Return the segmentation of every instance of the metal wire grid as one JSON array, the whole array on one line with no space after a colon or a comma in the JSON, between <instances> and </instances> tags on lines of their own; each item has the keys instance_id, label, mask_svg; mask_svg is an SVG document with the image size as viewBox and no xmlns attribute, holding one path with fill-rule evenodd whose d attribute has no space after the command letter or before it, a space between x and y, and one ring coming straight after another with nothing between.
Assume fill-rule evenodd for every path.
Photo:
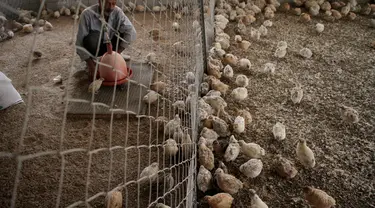
<instances>
[{"instance_id":1,"label":"metal wire grid","mask_svg":"<svg viewBox=\"0 0 375 208\"><path fill-rule=\"evenodd\" d=\"M161 48L156 48L156 53L167 53L175 56L158 64L163 68L172 68L171 72L157 71L155 82L159 81L159 76L176 86L178 90L169 90L163 97L157 101L156 113L151 111L151 106L149 106L147 115L137 115L137 145L128 147L128 133L125 134L124 146L112 146L113 127L115 112L127 109L116 109L113 103L116 93L116 87L114 87L111 106L102 103L93 102L96 94L92 94L92 101L70 98L66 88L65 105L59 145L59 149L23 155L21 151L30 119L30 105L27 105L24 122L18 148L15 152L0 152L0 157L15 158L17 167L11 201L11 207L16 207L18 187L22 181L20 176L23 166L23 162L41 157L56 156L60 157L61 163L59 178L59 185L55 207L62 206L61 197L63 189L64 175L67 155L83 152L87 154L88 162L86 177L85 198L70 204L66 207L76 207L82 205L89 207L91 202L99 197L104 196L111 190L125 190L124 204L127 208L130 199L126 193L136 190L128 190L127 187L132 184L137 184L137 207L140 207L140 192L139 175L144 167L140 167L141 159L141 149L149 149L148 165L152 164L151 148L163 148L163 143L166 139L165 132L162 136L156 135L156 141L152 140L154 135L148 134L148 145L142 145L139 140L146 139L140 135L140 120L145 118L149 119L151 133L152 124L157 116L163 116L172 119L176 113L171 104L179 100L185 100L187 96L186 91L185 75L188 71L192 71L196 74L193 92L189 93L192 98L190 108L187 112L178 112L185 129L189 130L193 143L187 148L191 148L189 157L178 161L177 157L167 158L164 152L157 151L157 161L159 165L159 173L171 172L175 182L173 189L167 190L158 190L160 178L158 176L156 187L156 199L152 199L152 192L150 187L148 202L148 207L153 207L157 202L162 202L172 207L190 207L194 206L196 163L196 148L195 143L197 134L196 109L199 82L203 72L203 59L201 31L191 32L192 24L194 20L202 23L200 12L204 11L198 1L178 0L179 6L173 10L155 13L145 4L146 9L143 13L144 18L148 12L153 16L152 28L158 27L163 28L160 21L164 15L164 25L169 25L178 20L174 17L175 13L185 13L184 17L179 22L181 27L190 28L184 33L172 33L172 38L181 40L189 52L180 53L177 48L169 47L168 51L159 51ZM67 111L69 102L89 102L93 107L91 130L88 147L67 149L64 148L65 131L67 119ZM127 181L127 169L132 167L127 167L127 162L124 163L124 181L113 188L111 184L112 165L114 160L113 151L122 149L125 153L125 161L127 161L128 153L131 149L136 149L138 153L137 179ZM107 150L110 155L107 191L102 191L91 196L89 193L91 168L93 155ZM95 110L97 106L108 106L111 112L108 147L93 149L92 145L95 125ZM32 53L35 49L37 33L34 33L33 43L30 52L28 66L25 75L25 83L28 90L26 103L31 103L33 99L33 92L40 91L49 91L44 87L30 86L30 71L32 64ZM145 17L142 22L135 18L134 12L127 15L134 25L140 26L143 31L136 31L146 33L149 31L144 27ZM76 55L72 56L68 83L71 83ZM141 50L130 46L130 54L146 54ZM39 19L46 0L43 0L38 12ZM88 7L79 0L77 10L78 14L79 6ZM71 52L76 54L76 47L72 45ZM72 37L74 41L77 30L73 30ZM167 1L167 5L173 5L176 1ZM95 77L100 62L96 62ZM126 123L129 124L130 115L127 114ZM132 127L126 124L126 133ZM126 9L126 3L122 1L122 8ZM153 0L152 5L162 5ZM74 20L74 28L76 28L78 20ZM191 10L198 13L198 15L190 14ZM115 35L124 41L117 32ZM181 144L181 137L176 142ZM153 42L150 38L152 52ZM127 85L129 93L131 85ZM103 21L104 25L111 26ZM122 71L112 69L120 73ZM140 97L139 103L143 102Z\"/></svg>"}]
</instances>

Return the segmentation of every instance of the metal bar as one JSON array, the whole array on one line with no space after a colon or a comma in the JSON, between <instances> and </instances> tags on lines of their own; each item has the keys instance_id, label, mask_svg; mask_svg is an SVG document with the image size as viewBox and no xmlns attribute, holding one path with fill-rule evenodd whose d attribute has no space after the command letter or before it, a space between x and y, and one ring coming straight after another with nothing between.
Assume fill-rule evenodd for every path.
<instances>
[{"instance_id":1,"label":"metal bar","mask_svg":"<svg viewBox=\"0 0 375 208\"><path fill-rule=\"evenodd\" d=\"M204 5L203 1L205 0L198 0L199 2L200 10L201 16L200 14L201 20L201 32L202 40L203 62L203 67L205 73L207 70L207 59L206 38L205 24L204 9Z\"/></svg>"}]
</instances>

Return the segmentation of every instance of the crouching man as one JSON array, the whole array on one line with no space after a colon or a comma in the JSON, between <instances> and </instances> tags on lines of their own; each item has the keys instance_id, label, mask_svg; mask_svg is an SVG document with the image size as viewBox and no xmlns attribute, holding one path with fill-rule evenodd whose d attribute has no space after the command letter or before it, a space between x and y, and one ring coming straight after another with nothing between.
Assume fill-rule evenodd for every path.
<instances>
[{"instance_id":1,"label":"crouching man","mask_svg":"<svg viewBox=\"0 0 375 208\"><path fill-rule=\"evenodd\" d=\"M130 45L136 38L136 30L128 18L121 9L116 4L116 0L99 0L99 3L85 9L80 16L79 26L76 40L77 52L81 59L86 62L89 74L89 78L93 79L95 68L95 63L87 52L88 51L94 58L98 49L99 51L98 56L102 56L107 50L105 42L104 44L105 37L104 33L100 34L102 30L101 11L104 5L104 17L109 26L108 29L108 34L114 50L120 53ZM122 39L120 39L114 34L119 33ZM117 45L117 41L119 41L118 48ZM101 39L99 39L101 34Z\"/></svg>"}]
</instances>

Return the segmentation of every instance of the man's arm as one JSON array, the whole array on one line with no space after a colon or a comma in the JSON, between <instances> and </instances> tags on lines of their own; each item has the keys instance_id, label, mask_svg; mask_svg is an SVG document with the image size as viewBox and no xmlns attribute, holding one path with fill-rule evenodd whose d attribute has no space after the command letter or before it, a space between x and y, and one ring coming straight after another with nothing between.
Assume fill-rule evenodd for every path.
<instances>
[{"instance_id":1,"label":"man's arm","mask_svg":"<svg viewBox=\"0 0 375 208\"><path fill-rule=\"evenodd\" d=\"M86 62L90 60L92 61L89 54L87 50L84 49L83 42L84 37L88 35L89 34L89 30L87 21L86 17L85 12L83 12L80 18L78 30L76 38L76 47L77 45L76 51L79 56L81 59L82 60L86 61Z\"/></svg>"},{"instance_id":2,"label":"man's arm","mask_svg":"<svg viewBox=\"0 0 375 208\"><path fill-rule=\"evenodd\" d=\"M121 54L122 52L123 50L124 52L125 47L121 46L121 41L120 39L120 43L117 48L117 52ZM121 37L123 37L123 34L120 34Z\"/></svg>"},{"instance_id":3,"label":"man's arm","mask_svg":"<svg viewBox=\"0 0 375 208\"><path fill-rule=\"evenodd\" d=\"M95 69L95 64L93 60L91 58L88 51L84 48L83 44L83 40L89 33L88 23L87 21L86 14L87 10L86 12L84 11L81 15L79 24L76 41L77 50L76 48L77 53L81 59L82 60L84 60L87 64L87 65L89 72L90 76L91 75Z\"/></svg>"},{"instance_id":4,"label":"man's arm","mask_svg":"<svg viewBox=\"0 0 375 208\"><path fill-rule=\"evenodd\" d=\"M119 45L119 50L121 49L123 50L129 46L136 38L136 31L134 27L126 15L121 11L119 14L119 19L120 24L118 32L122 35L120 36L126 41L121 41Z\"/></svg>"}]
</instances>

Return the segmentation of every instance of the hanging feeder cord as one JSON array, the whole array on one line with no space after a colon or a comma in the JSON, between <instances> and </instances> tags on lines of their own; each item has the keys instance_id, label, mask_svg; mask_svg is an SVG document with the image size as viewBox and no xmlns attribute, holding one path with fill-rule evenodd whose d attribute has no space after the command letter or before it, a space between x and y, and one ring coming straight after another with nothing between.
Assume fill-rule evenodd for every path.
<instances>
[{"instance_id":1,"label":"hanging feeder cord","mask_svg":"<svg viewBox=\"0 0 375 208\"><path fill-rule=\"evenodd\" d=\"M104 12L103 5L100 5L101 13L102 24L104 24L103 29L104 40L103 43L107 45L107 53L110 54L112 53L112 46L111 41L109 37L109 34L108 27L107 27L104 15Z\"/></svg>"}]
</instances>

